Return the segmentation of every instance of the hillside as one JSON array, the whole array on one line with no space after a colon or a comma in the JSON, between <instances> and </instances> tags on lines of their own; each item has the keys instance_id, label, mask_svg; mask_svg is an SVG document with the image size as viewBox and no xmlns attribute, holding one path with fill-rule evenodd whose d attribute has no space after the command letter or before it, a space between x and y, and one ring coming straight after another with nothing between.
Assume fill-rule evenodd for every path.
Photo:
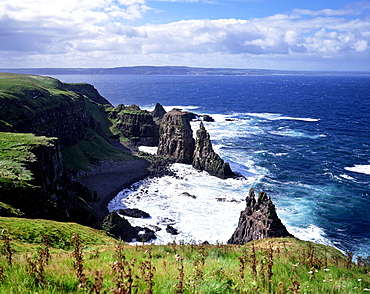
<instances>
[{"instance_id":1,"label":"hillside","mask_svg":"<svg viewBox=\"0 0 370 294\"><path fill-rule=\"evenodd\" d=\"M74 174L79 171L87 171L98 166L103 162L114 164L138 160L136 157L113 146L114 142L119 145L118 140L119 136L111 131L113 124L108 118L106 108L113 108L108 101L99 94L93 86L86 84L66 84L50 77L14 74L0 73L0 184L1 188L0 201L0 216L7 216L13 215L34 218L42 218L63 221L72 221L99 228L99 222L94 212L85 201L99 201L95 191L89 189L80 184Z\"/></svg>"},{"instance_id":2,"label":"hillside","mask_svg":"<svg viewBox=\"0 0 370 294\"><path fill-rule=\"evenodd\" d=\"M74 224L40 220L29 220L0 217L0 225L2 229L2 253L0 257L0 293L7 293L185 293L365 293L370 286L369 263L363 260L356 265L351 262L351 255L345 256L333 248L291 238L269 239L251 242L243 246L236 245L178 244L133 246L118 242L101 232Z\"/></svg>"}]
</instances>

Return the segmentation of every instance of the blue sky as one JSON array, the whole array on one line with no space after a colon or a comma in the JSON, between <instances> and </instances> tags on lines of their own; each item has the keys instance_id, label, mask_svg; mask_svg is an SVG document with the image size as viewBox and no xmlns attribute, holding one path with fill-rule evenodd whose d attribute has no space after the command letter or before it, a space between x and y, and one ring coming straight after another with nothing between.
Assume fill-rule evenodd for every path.
<instances>
[{"instance_id":1,"label":"blue sky","mask_svg":"<svg viewBox=\"0 0 370 294\"><path fill-rule=\"evenodd\" d=\"M296 70L329 70L370 71L370 0L353 1L343 0L307 1L275 0L92 0L0 0L0 68L39 67L111 67L145 65L165 65L275 69Z\"/></svg>"}]
</instances>

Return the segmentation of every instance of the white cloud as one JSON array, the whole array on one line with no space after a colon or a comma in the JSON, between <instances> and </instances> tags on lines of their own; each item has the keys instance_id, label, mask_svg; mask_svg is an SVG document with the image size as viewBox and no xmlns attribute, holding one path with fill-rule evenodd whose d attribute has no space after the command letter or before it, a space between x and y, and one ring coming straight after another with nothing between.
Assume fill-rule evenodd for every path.
<instances>
[{"instance_id":1,"label":"white cloud","mask_svg":"<svg viewBox=\"0 0 370 294\"><path fill-rule=\"evenodd\" d=\"M262 57L266 60L289 60L293 62L324 59L343 60L347 58L359 60L362 66L370 59L370 20L366 16L353 19L344 15L359 15L369 8L369 1L356 2L339 10L329 10L311 11L295 10L293 14L279 14L268 17L247 20L227 19L209 20L205 19L182 21L157 25L152 24L136 27L129 25L129 21L141 18L152 8L148 7L145 0L66 0L60 1L38 0L2 0L0 4L0 64L13 64L17 66L25 66L21 61L22 57L37 66L43 61L43 66L120 66L114 62L130 62L137 61L150 63L161 62L165 64L177 61L177 65L199 65L208 59L209 65L222 62L226 67L232 63L236 66L241 66L241 60L263 64Z\"/></svg>"},{"instance_id":2,"label":"white cloud","mask_svg":"<svg viewBox=\"0 0 370 294\"><path fill-rule=\"evenodd\" d=\"M316 11L304 9L293 9L294 13L307 15L314 16L318 16L322 15L327 16L337 16L354 15L358 15L362 13L365 9L370 9L370 2L365 0L366 1L359 1L351 2L346 5L341 9L336 10L330 9L325 9Z\"/></svg>"}]
</instances>

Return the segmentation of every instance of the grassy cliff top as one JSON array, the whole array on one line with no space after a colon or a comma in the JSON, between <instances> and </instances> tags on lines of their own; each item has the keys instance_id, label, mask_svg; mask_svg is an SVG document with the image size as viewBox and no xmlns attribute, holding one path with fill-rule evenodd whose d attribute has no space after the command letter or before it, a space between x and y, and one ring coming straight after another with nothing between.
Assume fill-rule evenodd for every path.
<instances>
[{"instance_id":1,"label":"grassy cliff top","mask_svg":"<svg viewBox=\"0 0 370 294\"><path fill-rule=\"evenodd\" d=\"M27 162L31 162L35 160L32 151L33 148L39 145L50 146L54 145L56 138L49 138L42 136L36 136L32 134L18 133L10 133L0 132L0 181L10 181L14 183L18 183L32 180L33 177L30 171L26 166Z\"/></svg>"},{"instance_id":2,"label":"grassy cliff top","mask_svg":"<svg viewBox=\"0 0 370 294\"><path fill-rule=\"evenodd\" d=\"M160 294L189 293L209 294L226 293L361 293L368 291L370 286L369 266L365 264L356 265L332 248L302 241L292 238L262 240L241 246L235 245L179 244L131 246L109 240L103 245L98 245L105 239L96 232L88 232L71 223L62 228L57 222L47 226L37 220L28 222L31 227L25 228L15 222L11 227L4 219L0 218L0 226L6 226L7 232L11 239L7 246L4 239L4 255L0 260L0 293L156 293ZM63 250L53 248L47 249L38 234L45 233L53 245L53 237L61 236L60 240L74 240L71 247ZM32 233L23 234L24 229ZM18 243L22 239L23 249ZM11 265L8 263L11 256Z\"/></svg>"},{"instance_id":3,"label":"grassy cliff top","mask_svg":"<svg viewBox=\"0 0 370 294\"><path fill-rule=\"evenodd\" d=\"M54 248L67 250L71 249L72 243L71 238L73 234L79 234L82 241L86 246L105 245L113 244L116 240L108 235L104 232L75 223L65 222L61 222L39 219L30 219L10 217L0 217L0 227L2 231L1 234L7 233L18 252L27 251L35 245L42 244L42 234L48 238L50 246Z\"/></svg>"}]
</instances>

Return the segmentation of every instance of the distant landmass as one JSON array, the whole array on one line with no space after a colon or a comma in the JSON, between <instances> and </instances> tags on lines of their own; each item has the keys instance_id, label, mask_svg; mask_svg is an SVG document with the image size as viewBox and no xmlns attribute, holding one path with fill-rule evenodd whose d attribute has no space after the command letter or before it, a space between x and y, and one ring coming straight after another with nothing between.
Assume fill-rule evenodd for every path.
<instances>
[{"instance_id":1,"label":"distant landmass","mask_svg":"<svg viewBox=\"0 0 370 294\"><path fill-rule=\"evenodd\" d=\"M48 75L63 75L67 74L92 75L165 75L243 75L277 75L298 74L305 75L320 74L324 75L329 74L369 74L369 72L340 72L300 71L273 70L261 69L245 69L223 68L205 68L197 67L175 66L134 66L132 67L100 68L27 68L5 69L0 69L1 72L21 73L25 74Z\"/></svg>"}]
</instances>

